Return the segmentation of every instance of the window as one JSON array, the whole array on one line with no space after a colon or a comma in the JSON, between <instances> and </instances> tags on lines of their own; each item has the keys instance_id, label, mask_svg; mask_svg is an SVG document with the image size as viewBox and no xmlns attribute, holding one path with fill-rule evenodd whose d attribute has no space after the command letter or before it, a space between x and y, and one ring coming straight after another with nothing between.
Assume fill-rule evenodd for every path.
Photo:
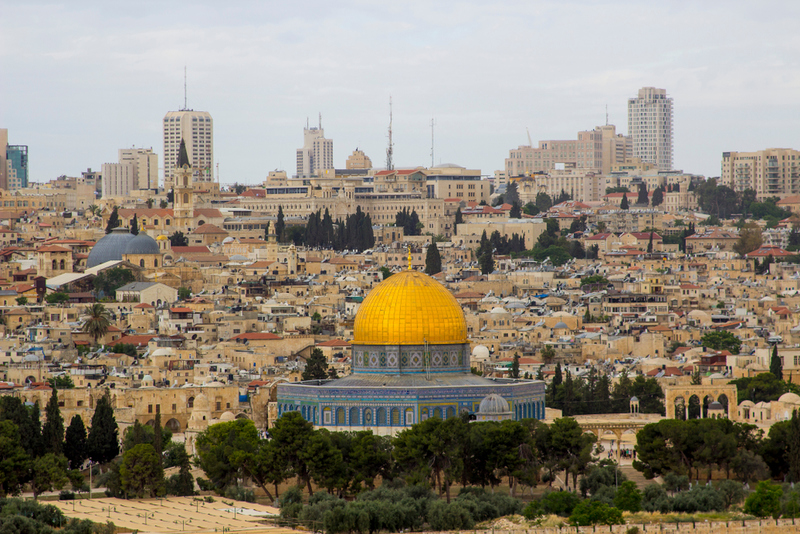
<instances>
[{"instance_id":1,"label":"window","mask_svg":"<svg viewBox=\"0 0 800 534\"><path fill-rule=\"evenodd\" d=\"M153 413L153 405L148 405L148 413Z\"/></svg>"},{"instance_id":2,"label":"window","mask_svg":"<svg viewBox=\"0 0 800 534\"><path fill-rule=\"evenodd\" d=\"M157 404L156 407L156 412L157 414L160 413L160 404Z\"/></svg>"},{"instance_id":3,"label":"window","mask_svg":"<svg viewBox=\"0 0 800 534\"><path fill-rule=\"evenodd\" d=\"M216 409L217 411L221 410L221 401L217 401L216 404Z\"/></svg>"}]
</instances>

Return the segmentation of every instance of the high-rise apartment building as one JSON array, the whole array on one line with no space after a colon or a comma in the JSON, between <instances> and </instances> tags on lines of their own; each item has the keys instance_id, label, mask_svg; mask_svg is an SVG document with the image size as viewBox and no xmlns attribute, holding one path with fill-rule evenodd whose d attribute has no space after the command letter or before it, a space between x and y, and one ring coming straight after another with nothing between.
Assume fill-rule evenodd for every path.
<instances>
[{"instance_id":1,"label":"high-rise apartment building","mask_svg":"<svg viewBox=\"0 0 800 534\"><path fill-rule=\"evenodd\" d=\"M638 97L628 99L628 135L633 139L633 157L638 157L643 161L656 164L659 171L673 170L673 99L667 97L665 89L659 89L652 87L644 87L638 91Z\"/></svg>"},{"instance_id":2,"label":"high-rise apartment building","mask_svg":"<svg viewBox=\"0 0 800 534\"><path fill-rule=\"evenodd\" d=\"M623 162L632 155L632 139L617 133L614 125L603 125L589 131L578 132L576 140L559 140L539 141L537 148L530 145L511 150L505 164L505 172L508 177L520 176L560 169L574 168L602 173L608 173L612 165Z\"/></svg>"},{"instance_id":3,"label":"high-rise apartment building","mask_svg":"<svg viewBox=\"0 0 800 534\"><path fill-rule=\"evenodd\" d=\"M28 146L24 145L8 145L8 129L0 129L0 189L11 190L23 189L28 187Z\"/></svg>"},{"instance_id":4,"label":"high-rise apartment building","mask_svg":"<svg viewBox=\"0 0 800 534\"><path fill-rule=\"evenodd\" d=\"M363 151L356 148L352 154L347 158L346 163L346 169L372 169L372 164L371 160Z\"/></svg>"},{"instance_id":5,"label":"high-rise apartment building","mask_svg":"<svg viewBox=\"0 0 800 534\"><path fill-rule=\"evenodd\" d=\"M190 155L194 182L213 182L213 121L209 113L204 111L181 110L168 112L163 119L163 147L164 189L168 191L174 186L174 175L179 155L181 139L185 141L187 150Z\"/></svg>"},{"instance_id":6,"label":"high-rise apartment building","mask_svg":"<svg viewBox=\"0 0 800 534\"><path fill-rule=\"evenodd\" d=\"M158 158L151 148L131 148L129 149L120 149L118 153L119 163L104 163L102 167L102 198L129 196L132 190L158 190Z\"/></svg>"},{"instance_id":7,"label":"high-rise apartment building","mask_svg":"<svg viewBox=\"0 0 800 534\"><path fill-rule=\"evenodd\" d=\"M772 148L754 152L724 152L722 158L720 183L728 186L739 192L750 189L755 191L758 199L762 199L775 196L780 197L800 194L800 150Z\"/></svg>"},{"instance_id":8,"label":"high-rise apartment building","mask_svg":"<svg viewBox=\"0 0 800 534\"><path fill-rule=\"evenodd\" d=\"M333 163L333 139L325 139L320 118L320 123L318 128L308 127L304 128L304 143L302 148L297 149L296 155L297 175L298 178L307 178L319 175L320 171L334 168Z\"/></svg>"}]
</instances>

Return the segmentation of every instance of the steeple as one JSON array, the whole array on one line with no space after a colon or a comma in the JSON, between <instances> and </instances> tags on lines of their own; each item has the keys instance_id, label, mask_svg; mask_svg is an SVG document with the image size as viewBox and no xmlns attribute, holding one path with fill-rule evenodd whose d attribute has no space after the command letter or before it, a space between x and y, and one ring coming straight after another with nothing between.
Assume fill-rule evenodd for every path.
<instances>
[{"instance_id":1,"label":"steeple","mask_svg":"<svg viewBox=\"0 0 800 534\"><path fill-rule=\"evenodd\" d=\"M184 139L182 137L180 144L178 162L177 166L179 169L186 165L191 168L191 165L186 147Z\"/></svg>"}]
</instances>

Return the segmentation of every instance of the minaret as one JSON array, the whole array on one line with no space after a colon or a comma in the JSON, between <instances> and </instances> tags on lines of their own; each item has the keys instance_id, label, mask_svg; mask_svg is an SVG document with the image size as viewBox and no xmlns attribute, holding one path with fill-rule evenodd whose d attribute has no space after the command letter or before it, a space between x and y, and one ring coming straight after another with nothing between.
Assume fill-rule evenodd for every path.
<instances>
[{"instance_id":1,"label":"minaret","mask_svg":"<svg viewBox=\"0 0 800 534\"><path fill-rule=\"evenodd\" d=\"M193 224L194 211L193 204L193 184L192 169L184 140L182 139L180 144L179 155L175 172L173 212L177 229L189 229Z\"/></svg>"}]
</instances>

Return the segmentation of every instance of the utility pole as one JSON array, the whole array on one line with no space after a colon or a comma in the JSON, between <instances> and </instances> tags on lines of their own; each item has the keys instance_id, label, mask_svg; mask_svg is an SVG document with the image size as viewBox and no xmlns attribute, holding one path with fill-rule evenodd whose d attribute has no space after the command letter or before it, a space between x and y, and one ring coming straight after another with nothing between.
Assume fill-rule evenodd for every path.
<instances>
[{"instance_id":1,"label":"utility pole","mask_svg":"<svg viewBox=\"0 0 800 534\"><path fill-rule=\"evenodd\" d=\"M392 99L390 95L389 108L390 106L390 116L388 132L388 145L386 153L387 154L386 165L387 170L394 170L393 159L393 152L392 129Z\"/></svg>"}]
</instances>

